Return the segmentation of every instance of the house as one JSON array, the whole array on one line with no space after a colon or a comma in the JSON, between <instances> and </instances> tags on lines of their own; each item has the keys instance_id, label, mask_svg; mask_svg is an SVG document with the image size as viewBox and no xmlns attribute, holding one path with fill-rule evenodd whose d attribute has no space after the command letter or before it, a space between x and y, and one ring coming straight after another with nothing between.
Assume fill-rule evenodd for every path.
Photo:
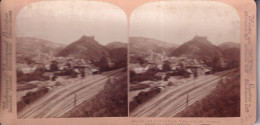
<instances>
[{"instance_id":1,"label":"house","mask_svg":"<svg viewBox=\"0 0 260 125\"><path fill-rule=\"evenodd\" d=\"M160 70L163 70L163 66L164 65L160 64L158 66L157 64L157 68Z\"/></svg>"},{"instance_id":2,"label":"house","mask_svg":"<svg viewBox=\"0 0 260 125\"><path fill-rule=\"evenodd\" d=\"M191 70L193 69L187 69L185 73L184 72L184 77L187 78L194 78L194 74L195 75L193 71Z\"/></svg>"},{"instance_id":3,"label":"house","mask_svg":"<svg viewBox=\"0 0 260 125\"><path fill-rule=\"evenodd\" d=\"M185 69L189 69L194 73L194 77L198 77L206 75L205 74L205 67L204 69L201 65L197 64L195 65L190 65L184 66L187 68Z\"/></svg>"},{"instance_id":4,"label":"house","mask_svg":"<svg viewBox=\"0 0 260 125\"><path fill-rule=\"evenodd\" d=\"M74 71L80 75L82 77L83 77L94 74L96 73L97 75L98 71L97 69L92 69L91 71L91 68L87 65L76 65L78 66L73 66Z\"/></svg>"},{"instance_id":5,"label":"house","mask_svg":"<svg viewBox=\"0 0 260 125\"><path fill-rule=\"evenodd\" d=\"M205 74L211 74L212 73L212 69L208 68L205 68L204 72L205 70Z\"/></svg>"},{"instance_id":6,"label":"house","mask_svg":"<svg viewBox=\"0 0 260 125\"><path fill-rule=\"evenodd\" d=\"M48 70L50 70L50 64L46 64L48 65L45 65L45 69Z\"/></svg>"},{"instance_id":7,"label":"house","mask_svg":"<svg viewBox=\"0 0 260 125\"><path fill-rule=\"evenodd\" d=\"M139 68L134 68L134 72L138 74L145 72L144 71L143 67L137 67Z\"/></svg>"},{"instance_id":8,"label":"house","mask_svg":"<svg viewBox=\"0 0 260 125\"><path fill-rule=\"evenodd\" d=\"M181 66L177 65L171 65L171 69L172 71L176 71L181 69Z\"/></svg>"},{"instance_id":9,"label":"house","mask_svg":"<svg viewBox=\"0 0 260 125\"><path fill-rule=\"evenodd\" d=\"M24 65L24 67L21 67L20 70L24 73L26 74L34 72L36 70L37 66L35 64L34 66Z\"/></svg>"},{"instance_id":10,"label":"house","mask_svg":"<svg viewBox=\"0 0 260 125\"><path fill-rule=\"evenodd\" d=\"M145 66L147 67L140 67L134 68L135 73L140 74L140 73L144 73L145 72L149 69L150 65Z\"/></svg>"},{"instance_id":11,"label":"house","mask_svg":"<svg viewBox=\"0 0 260 125\"><path fill-rule=\"evenodd\" d=\"M160 78L162 81L165 77L167 75L163 72L157 72L155 75L155 77Z\"/></svg>"},{"instance_id":12,"label":"house","mask_svg":"<svg viewBox=\"0 0 260 125\"><path fill-rule=\"evenodd\" d=\"M63 66L59 66L59 70L65 70L69 68L69 66L65 65L61 65Z\"/></svg>"},{"instance_id":13,"label":"house","mask_svg":"<svg viewBox=\"0 0 260 125\"><path fill-rule=\"evenodd\" d=\"M45 72L42 76L42 80L51 80L52 76L53 78L54 73L50 72Z\"/></svg>"},{"instance_id":14,"label":"house","mask_svg":"<svg viewBox=\"0 0 260 125\"><path fill-rule=\"evenodd\" d=\"M92 70L92 74L99 74L99 70L97 69L92 69L91 72Z\"/></svg>"}]
</instances>

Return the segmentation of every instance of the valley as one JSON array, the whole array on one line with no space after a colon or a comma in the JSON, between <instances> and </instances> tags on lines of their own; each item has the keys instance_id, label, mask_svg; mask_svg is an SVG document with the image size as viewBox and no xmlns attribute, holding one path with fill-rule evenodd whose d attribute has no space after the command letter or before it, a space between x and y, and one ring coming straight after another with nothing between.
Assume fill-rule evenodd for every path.
<instances>
[{"instance_id":1,"label":"valley","mask_svg":"<svg viewBox=\"0 0 260 125\"><path fill-rule=\"evenodd\" d=\"M195 36L194 38L180 45L176 45L169 43L153 39L141 37L134 37L130 38L130 90L129 94L130 116L137 117L174 117L185 111L184 116L190 116L191 114L195 114L196 109L188 108L212 94L223 81L229 83L231 78L238 76L240 72L239 68L240 64L240 44L233 42L225 42L219 45L212 44L206 36ZM208 115L214 116L218 114L218 117L224 116L224 113L220 114L216 111ZM237 116L240 108L235 108L232 115ZM238 95L231 95L235 98L227 97L232 100L237 100ZM217 104L207 109L210 110L219 107ZM229 105L224 102L226 106L221 108L227 108ZM240 81L233 84L236 85L240 85ZM201 116L206 115L200 112ZM204 103L199 103L201 107ZM220 98L218 101L223 102ZM210 96L206 99L210 100ZM162 43L162 45L156 43ZM234 102L238 103L240 102L234 101Z\"/></svg>"}]
</instances>

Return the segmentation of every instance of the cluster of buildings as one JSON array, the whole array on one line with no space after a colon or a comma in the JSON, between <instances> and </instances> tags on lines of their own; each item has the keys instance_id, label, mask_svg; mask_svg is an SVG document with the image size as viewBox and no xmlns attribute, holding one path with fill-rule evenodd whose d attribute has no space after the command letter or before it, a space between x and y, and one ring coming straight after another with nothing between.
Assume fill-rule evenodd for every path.
<instances>
[{"instance_id":1,"label":"cluster of buildings","mask_svg":"<svg viewBox=\"0 0 260 125\"><path fill-rule=\"evenodd\" d=\"M148 60L146 60L147 62L143 64L137 63L131 63L130 66L130 70L136 73L137 74L145 73L150 69L156 69L157 73L154 75L157 77L165 77L165 75L177 76L182 75L183 77L190 78L199 77L208 74L212 73L212 68L207 66L204 61L201 60L197 58L179 57L170 57L160 56L163 58L159 58L153 59L151 57L147 57ZM168 67L167 71L166 69L165 71L164 67ZM164 66L164 65L168 65L169 66Z\"/></svg>"},{"instance_id":2,"label":"cluster of buildings","mask_svg":"<svg viewBox=\"0 0 260 125\"><path fill-rule=\"evenodd\" d=\"M32 58L30 62L24 63L17 63L17 69L25 74L33 73L34 72L38 69L42 69L44 72L42 77L46 80L54 80L60 75L68 75L66 72L70 71L68 72L74 73L75 77L83 77L99 73L99 67L96 67L92 62L88 60L71 57L57 57L41 54L41 56L34 58Z\"/></svg>"}]
</instances>

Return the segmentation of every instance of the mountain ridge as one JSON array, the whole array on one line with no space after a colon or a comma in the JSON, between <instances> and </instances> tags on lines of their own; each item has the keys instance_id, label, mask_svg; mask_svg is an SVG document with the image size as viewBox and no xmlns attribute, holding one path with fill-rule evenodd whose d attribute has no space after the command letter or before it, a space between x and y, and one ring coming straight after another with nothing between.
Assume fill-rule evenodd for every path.
<instances>
[{"instance_id":1,"label":"mountain ridge","mask_svg":"<svg viewBox=\"0 0 260 125\"><path fill-rule=\"evenodd\" d=\"M120 42L118 41L114 41L116 42L112 42L105 45L106 48L110 49L123 48L127 48L127 43Z\"/></svg>"},{"instance_id":2,"label":"mountain ridge","mask_svg":"<svg viewBox=\"0 0 260 125\"><path fill-rule=\"evenodd\" d=\"M194 38L189 41L186 42L181 45L173 51L172 51L170 55L173 56L184 56L200 58L204 60L211 60L215 57L223 56L220 50L217 46L213 44L208 40L206 36L195 36Z\"/></svg>"},{"instance_id":3,"label":"mountain ridge","mask_svg":"<svg viewBox=\"0 0 260 125\"><path fill-rule=\"evenodd\" d=\"M51 53L55 54L56 53L66 45L58 43L55 42L42 39L30 37L16 37L16 52L18 55L29 56L27 57L32 57L36 56L38 52L43 53L49 54Z\"/></svg>"},{"instance_id":4,"label":"mountain ridge","mask_svg":"<svg viewBox=\"0 0 260 125\"><path fill-rule=\"evenodd\" d=\"M167 53L174 48L178 47L176 46L178 45L166 42L163 41L150 38L136 36L134 37L129 37L129 45L130 53L133 54L147 54L151 52L162 53Z\"/></svg>"},{"instance_id":5,"label":"mountain ridge","mask_svg":"<svg viewBox=\"0 0 260 125\"><path fill-rule=\"evenodd\" d=\"M98 42L96 41L94 36L82 36L82 37L74 42L73 42L59 52L57 55L58 56L66 57L67 56L73 56L78 58L82 58L90 60L96 60L96 61L100 59L100 58L104 56L108 56L108 53L105 47Z\"/></svg>"}]
</instances>

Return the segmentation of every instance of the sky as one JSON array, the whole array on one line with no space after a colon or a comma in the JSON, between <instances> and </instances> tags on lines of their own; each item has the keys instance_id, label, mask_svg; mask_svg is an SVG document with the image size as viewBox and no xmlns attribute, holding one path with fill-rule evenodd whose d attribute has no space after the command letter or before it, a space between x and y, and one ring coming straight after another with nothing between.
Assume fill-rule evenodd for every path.
<instances>
[{"instance_id":1,"label":"sky","mask_svg":"<svg viewBox=\"0 0 260 125\"><path fill-rule=\"evenodd\" d=\"M190 40L196 35L203 36L207 36L208 40L212 42L213 44L218 45L224 42L240 42L240 19L238 14L235 8L220 2L208 1L163 1L159 2L155 2L146 4L139 7L134 10L131 15L130 20L130 36L139 36L151 38L160 40L180 45L181 44Z\"/></svg>"},{"instance_id":2,"label":"sky","mask_svg":"<svg viewBox=\"0 0 260 125\"><path fill-rule=\"evenodd\" d=\"M32 37L39 38L47 40L64 44L69 44L79 39L84 35L89 36L95 36L95 39L100 43L104 45L114 41L127 42L128 36L127 22L127 18L124 12L118 7L112 4L107 3L103 2L91 1L45 1L43 2L33 3L23 8L19 13L17 17L16 28L16 33L17 37Z\"/></svg>"}]
</instances>

